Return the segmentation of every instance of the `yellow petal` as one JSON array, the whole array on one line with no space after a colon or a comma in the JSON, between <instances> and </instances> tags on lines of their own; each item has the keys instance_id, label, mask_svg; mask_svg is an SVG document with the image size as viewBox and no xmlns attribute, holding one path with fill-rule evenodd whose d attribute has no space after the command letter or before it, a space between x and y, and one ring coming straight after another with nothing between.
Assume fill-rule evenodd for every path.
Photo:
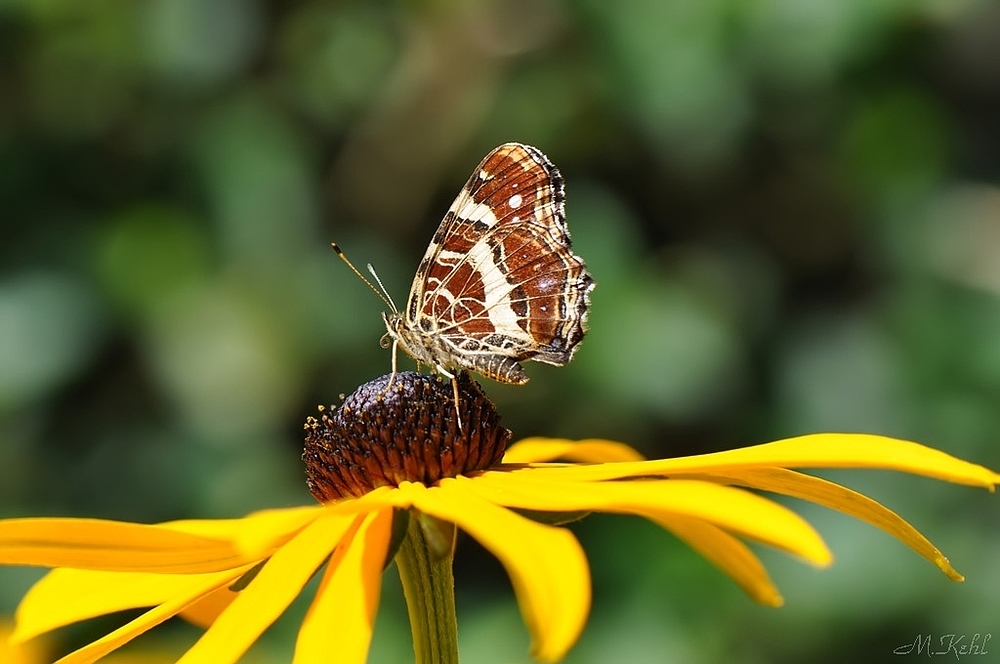
<instances>
[{"instance_id":1,"label":"yellow petal","mask_svg":"<svg viewBox=\"0 0 1000 664\"><path fill-rule=\"evenodd\" d=\"M35 585L21 603L18 636L22 639L74 622L124 609L157 605L198 580L195 578L181 580L168 576L138 572L101 572L62 568L52 572ZM318 506L259 512L240 519L178 521L159 525L164 528L215 539L230 539L247 556L255 554L263 560L304 525L318 516L323 509ZM182 611L182 617L206 629L237 595L225 586Z\"/></svg>"},{"instance_id":2,"label":"yellow petal","mask_svg":"<svg viewBox=\"0 0 1000 664\"><path fill-rule=\"evenodd\" d=\"M214 572L239 566L248 562L231 543L156 526L92 519L44 518L0 520L0 564L63 567L100 570L175 573Z\"/></svg>"},{"instance_id":3,"label":"yellow petal","mask_svg":"<svg viewBox=\"0 0 1000 664\"><path fill-rule=\"evenodd\" d=\"M49 648L42 642L35 642L24 644L15 643L10 638L13 626L5 619L0 618L0 661L4 664L41 664L52 660L48 652Z\"/></svg>"},{"instance_id":4,"label":"yellow petal","mask_svg":"<svg viewBox=\"0 0 1000 664\"><path fill-rule=\"evenodd\" d=\"M436 487L428 489L419 484L403 483L399 488L400 493L420 511L453 523L468 533L500 560L510 576L520 608L532 637L532 650L535 657L543 661L555 661L563 657L579 637L586 620L591 600L589 570L583 550L572 533L566 529L539 524L489 502L468 489L467 484L455 479L444 479Z\"/></svg>"},{"instance_id":5,"label":"yellow petal","mask_svg":"<svg viewBox=\"0 0 1000 664\"><path fill-rule=\"evenodd\" d=\"M945 556L915 528L895 513L868 497L832 482L793 471L775 468L743 470L731 475L714 474L717 479L795 497L816 503L855 517L879 528L900 540L935 565L954 581L963 581L964 577L955 570Z\"/></svg>"},{"instance_id":6,"label":"yellow petal","mask_svg":"<svg viewBox=\"0 0 1000 664\"><path fill-rule=\"evenodd\" d=\"M240 552L249 559L259 560L268 556L308 524L320 516L324 508L319 505L301 507L263 510L238 519L212 520L193 520L177 521L159 524L163 527L205 537L232 541Z\"/></svg>"},{"instance_id":7,"label":"yellow petal","mask_svg":"<svg viewBox=\"0 0 1000 664\"><path fill-rule=\"evenodd\" d=\"M650 461L577 466L538 467L514 472L530 472L577 480L606 480L630 477L669 476L710 471L716 469L736 469L752 467L815 468L870 468L896 470L956 483L984 487L992 490L1000 481L1000 475L982 466L963 461L938 450L915 443L876 435L825 433L802 436L745 448L709 454Z\"/></svg>"},{"instance_id":8,"label":"yellow petal","mask_svg":"<svg viewBox=\"0 0 1000 664\"><path fill-rule=\"evenodd\" d=\"M191 623L203 629L208 629L218 617L237 597L238 593L231 590L229 586L223 586L202 598L182 611L178 616Z\"/></svg>"},{"instance_id":9,"label":"yellow petal","mask_svg":"<svg viewBox=\"0 0 1000 664\"><path fill-rule=\"evenodd\" d=\"M92 571L61 568L50 572L33 586L23 598L16 612L17 626L14 637L20 642L54 629L94 617L128 609L158 605L175 597L188 595L216 576L209 574L185 575Z\"/></svg>"},{"instance_id":10,"label":"yellow petal","mask_svg":"<svg viewBox=\"0 0 1000 664\"><path fill-rule=\"evenodd\" d=\"M505 464L524 463L532 463L562 460L583 463L595 463L641 461L645 457L629 446L619 442L597 439L576 441L542 438L528 438L516 443L506 450L503 460Z\"/></svg>"},{"instance_id":11,"label":"yellow petal","mask_svg":"<svg viewBox=\"0 0 1000 664\"><path fill-rule=\"evenodd\" d=\"M669 530L732 578L752 599L767 606L778 607L783 604L783 599L760 561L750 549L738 539L720 528L699 519L664 514L650 517L656 523Z\"/></svg>"},{"instance_id":12,"label":"yellow petal","mask_svg":"<svg viewBox=\"0 0 1000 664\"><path fill-rule=\"evenodd\" d=\"M27 639L46 631L85 619L125 609L157 605L201 583L199 575L166 575L138 572L105 572L63 568L52 571L29 591L18 610L18 638ZM242 519L178 521L160 525L170 530L213 539L232 539L237 547L265 557L306 523L314 519L323 511L319 506L259 512ZM204 627L208 626L237 595L224 586L196 602L182 612L184 617Z\"/></svg>"},{"instance_id":13,"label":"yellow petal","mask_svg":"<svg viewBox=\"0 0 1000 664\"><path fill-rule=\"evenodd\" d=\"M287 607L299 593L322 562L335 548L355 517L324 512L273 555L256 577L219 616L211 627L177 664L190 664L194 663L219 664L237 661L261 634Z\"/></svg>"},{"instance_id":14,"label":"yellow petal","mask_svg":"<svg viewBox=\"0 0 1000 664\"><path fill-rule=\"evenodd\" d=\"M212 574L200 575L200 583L185 588L186 592L177 594L171 599L150 610L116 630L60 659L56 664L89 664L94 662L138 636L177 614L189 605L218 588L230 584L248 568L240 568ZM176 576L175 581L191 577Z\"/></svg>"},{"instance_id":15,"label":"yellow petal","mask_svg":"<svg viewBox=\"0 0 1000 664\"><path fill-rule=\"evenodd\" d=\"M790 510L774 502L746 491L698 480L653 480L618 482L579 482L557 481L551 474L539 479L529 473L489 471L475 478L457 478L488 500L511 507L548 511L599 511L634 514L654 518L662 513L693 517L758 540L800 556L814 564L824 566L832 562L832 555L816 531L802 518Z\"/></svg>"},{"instance_id":16,"label":"yellow petal","mask_svg":"<svg viewBox=\"0 0 1000 664\"><path fill-rule=\"evenodd\" d=\"M335 503L330 503L323 506L324 510L331 513L344 514L362 514L374 511L379 511L386 507L398 507L402 508L410 506L409 498L399 491L398 487L384 486L375 489L360 497Z\"/></svg>"},{"instance_id":17,"label":"yellow petal","mask_svg":"<svg viewBox=\"0 0 1000 664\"><path fill-rule=\"evenodd\" d=\"M338 547L329 563L321 585L299 631L293 660L295 664L307 664L329 661L332 653L336 653L336 661L345 664L366 662L380 594L382 569L385 563L392 527L392 509L386 509L366 516L357 531L344 539Z\"/></svg>"}]
</instances>

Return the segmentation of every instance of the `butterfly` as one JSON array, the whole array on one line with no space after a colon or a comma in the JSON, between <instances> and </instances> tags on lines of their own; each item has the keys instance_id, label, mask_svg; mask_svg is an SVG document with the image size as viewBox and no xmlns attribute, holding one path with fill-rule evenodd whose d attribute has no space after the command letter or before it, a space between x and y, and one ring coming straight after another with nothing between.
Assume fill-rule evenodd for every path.
<instances>
[{"instance_id":1,"label":"butterfly","mask_svg":"<svg viewBox=\"0 0 1000 664\"><path fill-rule=\"evenodd\" d=\"M387 295L381 296L392 312L383 316L387 331L382 344L393 348L393 374L397 373L397 349L453 380L456 370L470 370L503 383L520 385L529 381L520 363L529 360L560 366L568 363L585 334L591 294L595 284L582 259L573 252L566 220L563 176L537 147L508 142L492 150L477 166L444 217L419 264L404 310L398 310ZM333 248L350 265L337 245Z\"/></svg>"}]
</instances>

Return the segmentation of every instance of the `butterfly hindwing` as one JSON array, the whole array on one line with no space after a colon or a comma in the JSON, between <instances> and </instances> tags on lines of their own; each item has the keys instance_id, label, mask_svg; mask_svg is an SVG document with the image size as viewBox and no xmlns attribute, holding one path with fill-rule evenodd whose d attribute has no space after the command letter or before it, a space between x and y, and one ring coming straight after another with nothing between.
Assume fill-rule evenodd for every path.
<instances>
[{"instance_id":1,"label":"butterfly hindwing","mask_svg":"<svg viewBox=\"0 0 1000 664\"><path fill-rule=\"evenodd\" d=\"M582 260L572 252L565 216L563 181L557 169L537 148L509 142L491 151L472 174L441 223L420 264L409 295L403 323L413 338L426 338L427 347L448 355L446 364L491 375L517 367L517 361L531 359L557 365L567 364L582 337L593 283Z\"/></svg>"}]
</instances>

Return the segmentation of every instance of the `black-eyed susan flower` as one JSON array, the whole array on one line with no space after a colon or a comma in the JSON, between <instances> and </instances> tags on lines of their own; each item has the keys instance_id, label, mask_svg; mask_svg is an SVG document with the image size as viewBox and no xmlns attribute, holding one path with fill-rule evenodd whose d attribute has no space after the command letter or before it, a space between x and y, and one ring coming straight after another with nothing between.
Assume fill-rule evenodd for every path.
<instances>
[{"instance_id":1,"label":"black-eyed susan flower","mask_svg":"<svg viewBox=\"0 0 1000 664\"><path fill-rule=\"evenodd\" d=\"M555 524L569 516L596 511L642 515L674 533L734 579L755 601L777 607L782 598L745 539L769 544L822 567L833 557L816 531L790 509L746 489L759 489L812 501L865 520L900 539L955 580L962 580L941 552L899 516L874 501L837 484L798 472L803 468L876 468L897 470L993 490L1000 474L915 443L863 434L817 434L715 454L647 461L626 445L609 441L525 440L504 450L510 435L477 385L464 375L458 380L463 427L458 429L451 388L436 379L409 372L373 381L308 423L305 459L309 486L321 505L259 512L240 519L144 525L87 519L19 519L0 522L0 563L56 567L29 591L18 609L14 640L22 641L71 623L129 608L151 607L117 630L61 659L62 664L91 662L177 614L207 629L179 661L185 664L235 662L300 593L314 574L321 574L318 590L298 632L294 663L366 661L385 563L394 554L407 598L418 662L453 661L457 658L451 565L454 526L471 535L502 562L510 577L538 659L556 662L573 646L584 626L591 602L587 558L570 530Z\"/></svg>"}]
</instances>

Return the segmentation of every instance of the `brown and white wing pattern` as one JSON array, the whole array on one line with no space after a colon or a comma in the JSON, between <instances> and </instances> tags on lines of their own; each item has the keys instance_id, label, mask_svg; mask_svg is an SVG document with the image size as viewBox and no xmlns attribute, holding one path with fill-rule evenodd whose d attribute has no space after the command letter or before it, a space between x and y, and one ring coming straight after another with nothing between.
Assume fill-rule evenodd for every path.
<instances>
[{"instance_id":1,"label":"brown and white wing pattern","mask_svg":"<svg viewBox=\"0 0 1000 664\"><path fill-rule=\"evenodd\" d=\"M556 365L566 365L585 334L590 292L595 285L582 259L573 253L565 217L563 180L557 169L537 148L509 142L491 151L471 176L443 220L419 266L403 315L407 336L429 349L442 366L470 369L504 382L521 383L528 381L518 361L533 360Z\"/></svg>"}]
</instances>

